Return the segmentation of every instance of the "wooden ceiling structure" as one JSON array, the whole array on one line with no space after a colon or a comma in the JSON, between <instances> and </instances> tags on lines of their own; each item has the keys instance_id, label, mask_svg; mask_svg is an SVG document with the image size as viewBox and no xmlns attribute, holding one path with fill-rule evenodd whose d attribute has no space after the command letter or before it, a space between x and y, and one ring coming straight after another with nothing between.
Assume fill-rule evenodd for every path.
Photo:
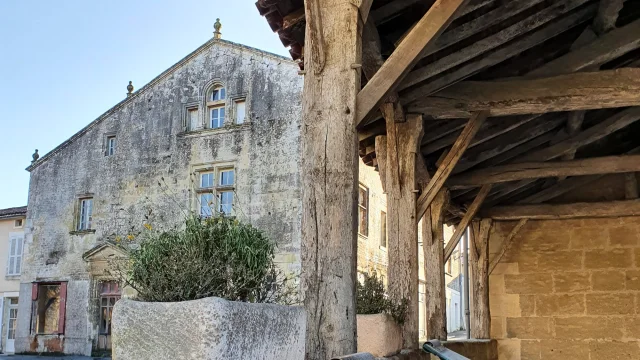
<instances>
[{"instance_id":1,"label":"wooden ceiling structure","mask_svg":"<svg viewBox=\"0 0 640 360\"><path fill-rule=\"evenodd\" d=\"M325 0L347 12L347 3L357 8L361 45L361 63L351 63L351 69L361 70L354 100L348 86L343 86L344 102L310 99L328 105L350 106L353 99L360 158L367 164L379 170L388 201L388 240L401 249L396 253L389 252L389 290L391 298L408 297L417 312L417 273L405 274L394 266L414 267L412 226L390 216L397 210L405 218L430 220L429 231L423 230L423 244L432 243L425 250L427 273L439 273L468 226L472 224L474 273L480 278L474 287L485 291L474 309L482 309L479 331L485 339L489 335L488 275L502 255L487 262L490 220L521 220L507 238L511 239L528 219L562 219L572 217L602 217L640 215L636 174L640 169L640 0ZM305 98L322 94L335 95L321 84L326 52L337 51L324 43L321 14L330 14L321 0L258 0L256 5L306 75ZM625 197L606 203L558 204L557 199L573 190L594 183L606 175L625 173ZM321 115L320 104L305 104L305 121L316 115L326 128L331 120L352 122L334 108ZM322 159L313 148L302 156L317 157L302 174L312 180L313 168L328 162L326 138L309 131L307 141L326 141ZM428 334L439 334L444 314L430 313L445 306L428 304ZM428 301L444 301L443 282L430 276L427 283ZM318 332L330 306L325 304L307 319L308 328ZM439 223L456 224L456 233L443 250ZM344 186L348 183L326 183L320 194L312 193L318 201L344 194L326 185ZM332 17L324 35L339 43L339 17ZM303 237L303 245L330 259L318 247L323 235ZM347 63L334 64L329 79L339 79ZM414 323L403 324L404 342L413 335ZM400 202L408 183L416 200ZM316 229L336 227L340 218L335 223L312 224ZM350 152L350 142L341 140L335 144ZM415 149L402 143L417 138ZM355 26L344 24L346 38ZM339 246L341 239L336 238L327 244ZM350 276L348 267L343 267L341 276ZM342 260L353 262L350 251ZM340 313L336 310L331 321L338 321ZM317 205L303 202L303 210ZM317 291L312 300L325 299ZM348 209L352 204L345 200L341 205ZM340 171L349 171L348 160ZM332 334L311 336L329 339ZM345 209L342 220L352 215Z\"/></svg>"},{"instance_id":2,"label":"wooden ceiling structure","mask_svg":"<svg viewBox=\"0 0 640 360\"><path fill-rule=\"evenodd\" d=\"M543 162L628 154L640 146L640 108L627 107L636 104L640 85L640 53L640 1L634 0L471 0L455 17L442 35L420 55L420 59L396 89L406 112L424 114L424 136L421 142L421 153L432 176L458 138L473 111L490 110L490 117L483 122L452 171L446 183L452 189L448 223L458 223L464 211L480 192L481 185L493 184L483 204L483 208L506 205L544 203L574 188L596 180L606 169L586 177L569 177L540 171L522 179L498 179L493 182L472 182L477 174L501 166L525 162ZM389 57L406 34L426 13L434 2L429 0L374 0L369 15L374 21L379 35L382 58ZM290 52L293 60L299 60L302 67L305 24L303 0L260 0L256 5ZM366 164L377 167L375 136L385 134L385 121L378 115L362 121L359 127L360 155ZM622 87L629 98L611 90L612 86ZM571 94L555 89L568 87L576 90Z\"/></svg>"}]
</instances>

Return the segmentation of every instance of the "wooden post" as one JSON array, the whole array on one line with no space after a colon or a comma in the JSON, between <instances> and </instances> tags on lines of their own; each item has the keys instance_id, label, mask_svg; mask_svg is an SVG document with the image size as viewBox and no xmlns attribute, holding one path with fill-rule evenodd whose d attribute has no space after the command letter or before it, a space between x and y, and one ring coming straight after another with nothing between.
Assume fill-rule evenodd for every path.
<instances>
[{"instance_id":1,"label":"wooden post","mask_svg":"<svg viewBox=\"0 0 640 360\"><path fill-rule=\"evenodd\" d=\"M404 323L402 327L403 343L404 348L417 348L419 339L418 328L419 312L418 289L418 262L416 206L416 158L418 154L418 148L423 131L422 115L408 115L405 122L394 122L387 121L388 126L395 127L396 142L386 137L387 150L385 159L379 159L378 164L386 160L384 186L387 193L387 218L388 264L387 270L389 294L391 300L398 304L405 298L408 302L408 309ZM380 146L386 141L376 141L376 146ZM397 157L389 156L396 153Z\"/></svg>"},{"instance_id":2,"label":"wooden post","mask_svg":"<svg viewBox=\"0 0 640 360\"><path fill-rule=\"evenodd\" d=\"M305 53L305 75L303 101L303 121L301 134L302 152L302 264L301 285L307 315L306 348L306 360L323 360L356 352L356 316L355 312L356 252L358 168L358 151L355 124L356 98L360 85L360 70L351 66L360 63L360 48L361 44L358 26L359 15L357 7L349 0L305 0L306 22Z\"/></svg>"},{"instance_id":3,"label":"wooden post","mask_svg":"<svg viewBox=\"0 0 640 360\"><path fill-rule=\"evenodd\" d=\"M470 257L473 274L473 298L471 326L471 337L475 339L490 339L490 332L491 322L489 302L489 257L488 244L489 234L492 223L492 219L481 219L483 220L473 222L471 228Z\"/></svg>"},{"instance_id":4,"label":"wooden post","mask_svg":"<svg viewBox=\"0 0 640 360\"><path fill-rule=\"evenodd\" d=\"M448 190L444 189L438 193L428 209L422 219L422 235L425 267L426 287L427 338L432 339L447 340L446 302L444 264L444 243L443 220L443 213L447 206L449 199L449 195Z\"/></svg>"}]
</instances>

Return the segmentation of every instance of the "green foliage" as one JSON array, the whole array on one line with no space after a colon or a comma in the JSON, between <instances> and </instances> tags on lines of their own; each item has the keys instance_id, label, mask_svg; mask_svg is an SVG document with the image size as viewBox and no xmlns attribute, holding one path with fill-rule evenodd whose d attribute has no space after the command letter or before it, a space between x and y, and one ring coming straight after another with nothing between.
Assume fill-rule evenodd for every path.
<instances>
[{"instance_id":1,"label":"green foliage","mask_svg":"<svg viewBox=\"0 0 640 360\"><path fill-rule=\"evenodd\" d=\"M140 233L139 246L129 251L129 258L112 265L112 272L123 282L137 291L138 299L143 301L166 302L194 300L214 296L233 301L254 302L268 302L290 304L296 302L295 296L296 292L291 280L286 278L274 263L275 251L275 244L256 228L227 217L217 217L205 219L190 217L185 222L184 228L164 231L153 231L150 225L145 224L146 230Z\"/></svg>"},{"instance_id":2,"label":"green foliage","mask_svg":"<svg viewBox=\"0 0 640 360\"><path fill-rule=\"evenodd\" d=\"M357 314L372 314L387 313L399 324L403 324L405 320L408 307L408 300L404 297L400 303L395 303L386 297L383 281L377 277L377 275L374 271L373 275L364 274L364 283L357 282L357 293L356 310Z\"/></svg>"}]
</instances>

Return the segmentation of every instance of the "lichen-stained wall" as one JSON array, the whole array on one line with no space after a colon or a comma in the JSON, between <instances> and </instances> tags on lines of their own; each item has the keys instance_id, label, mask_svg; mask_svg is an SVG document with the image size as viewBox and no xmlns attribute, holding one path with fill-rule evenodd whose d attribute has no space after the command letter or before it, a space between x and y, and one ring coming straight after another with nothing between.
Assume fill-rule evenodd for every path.
<instances>
[{"instance_id":1,"label":"lichen-stained wall","mask_svg":"<svg viewBox=\"0 0 640 360\"><path fill-rule=\"evenodd\" d=\"M26 239L25 264L21 279L20 310L16 346L18 352L48 351L46 343L63 343L62 352L89 355L98 330L94 314L88 314L91 283L88 265L82 258L83 253L113 234L126 234L131 226L140 229L145 221L144 216L152 212L148 221L153 227L168 227L181 222L186 211L196 208L194 166L222 163L234 165L236 172L234 210L237 217L260 228L278 243L279 253L276 260L288 271L298 271L300 240L299 136L302 79L297 73L296 64L281 57L222 40L212 40L116 106L30 168L31 174ZM65 336L32 336L30 328L31 282L68 281ZM201 122L206 117L204 93L213 80L226 86L227 122L232 121L233 98L246 97L247 119L243 125L228 124L221 129L185 132L186 107L198 104ZM93 197L93 233L73 234L79 198L87 193ZM105 157L106 135L115 134L117 141L115 155Z\"/></svg>"}]
</instances>

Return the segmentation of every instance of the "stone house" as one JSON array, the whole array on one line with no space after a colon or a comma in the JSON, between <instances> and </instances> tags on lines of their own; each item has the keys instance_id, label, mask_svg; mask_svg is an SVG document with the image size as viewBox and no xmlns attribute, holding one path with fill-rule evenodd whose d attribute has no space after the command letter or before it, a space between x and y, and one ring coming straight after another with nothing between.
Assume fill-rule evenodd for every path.
<instances>
[{"instance_id":1,"label":"stone house","mask_svg":"<svg viewBox=\"0 0 640 360\"><path fill-rule=\"evenodd\" d=\"M15 350L16 329L18 317L18 306L20 282L20 276L22 268L22 260L24 237L24 229L27 210L27 206L14 208L0 209L0 333L1 339L0 341L2 353L13 353Z\"/></svg>"},{"instance_id":2,"label":"stone house","mask_svg":"<svg viewBox=\"0 0 640 360\"><path fill-rule=\"evenodd\" d=\"M132 227L140 229L145 222L157 227L176 225L189 210L205 216L220 212L235 216L260 228L278 244L277 262L288 272L299 271L300 225L299 143L302 79L294 62L276 55L220 39L216 36L137 91L130 85L127 97L56 148L30 165L29 210L25 226L25 257L20 282L19 319L15 344L16 353L42 352L89 355L94 351L110 348L110 317L113 305L121 295L121 288L104 273L105 261L119 250L110 244L115 235L126 235Z\"/></svg>"}]
</instances>

